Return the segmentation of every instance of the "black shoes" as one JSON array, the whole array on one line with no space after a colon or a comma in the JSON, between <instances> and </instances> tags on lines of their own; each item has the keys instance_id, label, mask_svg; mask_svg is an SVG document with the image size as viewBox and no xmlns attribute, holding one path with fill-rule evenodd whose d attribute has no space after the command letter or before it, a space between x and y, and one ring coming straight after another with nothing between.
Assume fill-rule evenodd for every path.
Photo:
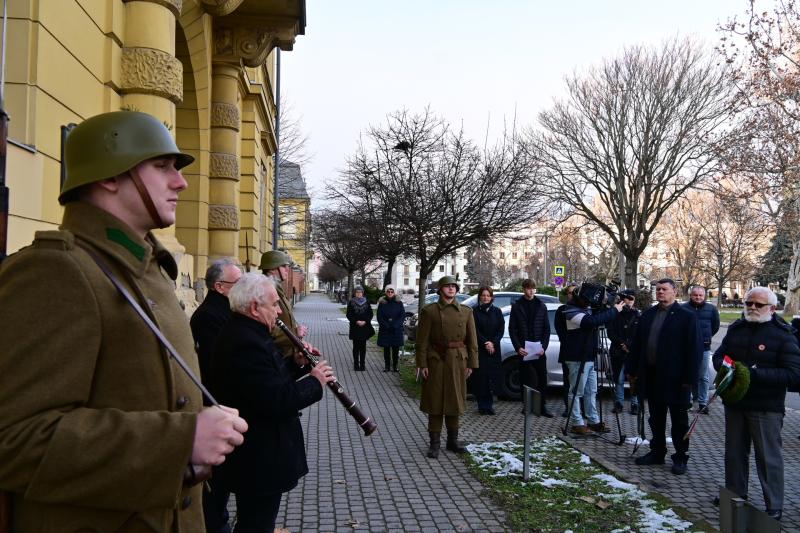
<instances>
[{"instance_id":1,"label":"black shoes","mask_svg":"<svg viewBox=\"0 0 800 533\"><path fill-rule=\"evenodd\" d=\"M687 463L683 462L674 462L672 466L671 471L674 475L682 475L686 473L687 469Z\"/></svg>"},{"instance_id":2,"label":"black shoes","mask_svg":"<svg viewBox=\"0 0 800 533\"><path fill-rule=\"evenodd\" d=\"M772 518L777 521L780 521L782 517L782 510L780 509L774 510L766 509L766 514Z\"/></svg>"},{"instance_id":3,"label":"black shoes","mask_svg":"<svg viewBox=\"0 0 800 533\"><path fill-rule=\"evenodd\" d=\"M705 415L709 415L709 411L708 406L703 404L699 404L698 412Z\"/></svg>"},{"instance_id":4,"label":"black shoes","mask_svg":"<svg viewBox=\"0 0 800 533\"><path fill-rule=\"evenodd\" d=\"M554 418L554 416L551 412L544 410L541 412L541 416L545 417L546 418Z\"/></svg>"},{"instance_id":5,"label":"black shoes","mask_svg":"<svg viewBox=\"0 0 800 533\"><path fill-rule=\"evenodd\" d=\"M441 438L441 432L429 432L430 441L429 442L429 447L426 454L428 458L438 458L440 448Z\"/></svg>"},{"instance_id":6,"label":"black shoes","mask_svg":"<svg viewBox=\"0 0 800 533\"><path fill-rule=\"evenodd\" d=\"M630 414L633 415L638 415L639 409L639 408L638 404L631 404L630 409Z\"/></svg>"},{"instance_id":7,"label":"black shoes","mask_svg":"<svg viewBox=\"0 0 800 533\"><path fill-rule=\"evenodd\" d=\"M622 404L618 402L615 402L614 406L611 412L614 414L622 413L624 410L624 408Z\"/></svg>"},{"instance_id":8,"label":"black shoes","mask_svg":"<svg viewBox=\"0 0 800 533\"><path fill-rule=\"evenodd\" d=\"M390 372L390 368L389 367L385 367L383 371L384 372L386 373Z\"/></svg>"},{"instance_id":9,"label":"black shoes","mask_svg":"<svg viewBox=\"0 0 800 533\"><path fill-rule=\"evenodd\" d=\"M462 454L466 452L466 449L461 442L458 441L458 430L448 430L447 436L446 447L447 450L458 454Z\"/></svg>"},{"instance_id":10,"label":"black shoes","mask_svg":"<svg viewBox=\"0 0 800 533\"><path fill-rule=\"evenodd\" d=\"M478 411L480 415L494 415L496 414L492 407L487 409L479 409Z\"/></svg>"},{"instance_id":11,"label":"black shoes","mask_svg":"<svg viewBox=\"0 0 800 533\"><path fill-rule=\"evenodd\" d=\"M664 456L650 451L646 455L639 457L635 459L635 464L640 465L654 465L658 464L660 465L665 463Z\"/></svg>"}]
</instances>

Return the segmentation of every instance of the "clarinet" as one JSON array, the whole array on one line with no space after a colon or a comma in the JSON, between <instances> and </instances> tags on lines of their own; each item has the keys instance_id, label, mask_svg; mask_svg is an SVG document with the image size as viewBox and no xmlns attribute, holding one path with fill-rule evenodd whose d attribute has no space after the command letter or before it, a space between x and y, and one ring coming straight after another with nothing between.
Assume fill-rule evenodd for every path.
<instances>
[{"instance_id":1,"label":"clarinet","mask_svg":"<svg viewBox=\"0 0 800 533\"><path fill-rule=\"evenodd\" d=\"M369 417L364 414L356 404L356 402L352 400L347 396L339 382L335 380L326 384L336 397L363 430L366 436L371 435L377 428L377 424ZM306 349L302 342L279 318L275 323L286 335L290 340L305 356L309 360L312 367L316 366L321 359Z\"/></svg>"}]
</instances>

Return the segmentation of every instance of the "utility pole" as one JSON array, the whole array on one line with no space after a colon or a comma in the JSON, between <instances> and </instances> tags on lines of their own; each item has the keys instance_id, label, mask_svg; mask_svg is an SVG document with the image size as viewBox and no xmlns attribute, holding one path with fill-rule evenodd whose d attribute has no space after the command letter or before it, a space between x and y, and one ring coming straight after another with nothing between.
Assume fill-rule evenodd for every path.
<instances>
[{"instance_id":1,"label":"utility pole","mask_svg":"<svg viewBox=\"0 0 800 533\"><path fill-rule=\"evenodd\" d=\"M8 229L9 203L9 189L6 184L8 124L9 118L4 107L4 96L6 53L7 31L7 0L3 0L3 6L2 29L2 56L0 59L0 263L4 260L7 255Z\"/></svg>"},{"instance_id":2,"label":"utility pole","mask_svg":"<svg viewBox=\"0 0 800 533\"><path fill-rule=\"evenodd\" d=\"M276 90L275 101L276 107L275 126L276 144L274 176L273 204L273 225L272 238L273 244L272 249L277 251L278 247L279 225L279 194L278 190L280 169L280 110L281 51L280 48L276 48Z\"/></svg>"}]
</instances>

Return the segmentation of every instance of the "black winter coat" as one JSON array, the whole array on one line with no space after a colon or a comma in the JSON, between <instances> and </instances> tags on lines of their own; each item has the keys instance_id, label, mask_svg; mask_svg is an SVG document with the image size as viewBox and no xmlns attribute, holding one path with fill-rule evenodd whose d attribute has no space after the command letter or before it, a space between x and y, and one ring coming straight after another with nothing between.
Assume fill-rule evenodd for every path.
<instances>
[{"instance_id":1,"label":"black winter coat","mask_svg":"<svg viewBox=\"0 0 800 533\"><path fill-rule=\"evenodd\" d=\"M635 334L636 329L641 312L637 309L632 309L625 306L623 309L610 324L607 325L607 333L610 343L610 353L614 375L618 376L621 370L625 360L628 356ZM628 348L628 352L622 349L623 344Z\"/></svg>"},{"instance_id":2,"label":"black winter coat","mask_svg":"<svg viewBox=\"0 0 800 533\"><path fill-rule=\"evenodd\" d=\"M502 312L498 307L491 305L486 307L480 305L473 307L473 314L476 330L479 356L489 356L485 346L485 342L492 341L495 351L495 356L501 356L500 344L505 332L505 321Z\"/></svg>"},{"instance_id":3,"label":"black winter coat","mask_svg":"<svg viewBox=\"0 0 800 533\"><path fill-rule=\"evenodd\" d=\"M786 388L800 386L800 348L791 327L782 320L773 315L773 319L765 323L753 323L740 319L731 324L721 344L713 355L714 368L719 368L725 355L750 367L750 386L743 399L732 405L736 408L752 411L784 412Z\"/></svg>"},{"instance_id":4,"label":"black winter coat","mask_svg":"<svg viewBox=\"0 0 800 533\"><path fill-rule=\"evenodd\" d=\"M710 348L713 336L718 332L720 325L720 318L717 308L706 301L699 307L690 301L682 305L687 309L695 313L698 321L698 325L705 350L710 350Z\"/></svg>"},{"instance_id":5,"label":"black winter coat","mask_svg":"<svg viewBox=\"0 0 800 533\"><path fill-rule=\"evenodd\" d=\"M647 340L659 305L654 306L644 311L640 318L629 357L626 361L626 373L638 377L638 388L640 397L651 400L655 403L679 406L689 405L691 387L684 387L696 383L703 347L695 314L677 303L673 303L670 307L659 334L657 346L654 383L648 383Z\"/></svg>"},{"instance_id":6,"label":"black winter coat","mask_svg":"<svg viewBox=\"0 0 800 533\"><path fill-rule=\"evenodd\" d=\"M223 327L230 319L232 314L228 297L210 289L201 305L196 309L190 320L190 325L200 366L201 378L202 382L209 390L213 389L211 377L211 363L214 347L218 336ZM204 404L209 405L208 400L204 398Z\"/></svg>"},{"instance_id":7,"label":"black winter coat","mask_svg":"<svg viewBox=\"0 0 800 533\"><path fill-rule=\"evenodd\" d=\"M534 296L533 316L529 316L525 311L529 308L523 304L524 297L517 299L511 307L511 311L509 319L509 335L513 346L516 351L525 346L525 341L540 341L545 352L549 344L550 336L550 326L547 308L545 304L538 298Z\"/></svg>"},{"instance_id":8,"label":"black winter coat","mask_svg":"<svg viewBox=\"0 0 800 533\"><path fill-rule=\"evenodd\" d=\"M292 375L290 360L284 360L275 345L266 325L235 312L221 332L212 358L213 378L217 400L222 404L238 409L240 416L247 421L249 428L245 435L244 443L236 448L220 466L214 468L214 477L229 491L262 492L272 494L287 492L296 486L298 480L308 472L302 429L298 411L320 400L323 394L322 385L310 375L296 382L297 375Z\"/></svg>"},{"instance_id":9,"label":"black winter coat","mask_svg":"<svg viewBox=\"0 0 800 533\"><path fill-rule=\"evenodd\" d=\"M349 338L352 340L367 340L372 337L375 333L374 327L370 324L373 317L373 312L368 301L362 306L358 305L351 299L348 303L346 316L350 323L349 330ZM365 326L357 326L356 321L365 321Z\"/></svg>"},{"instance_id":10,"label":"black winter coat","mask_svg":"<svg viewBox=\"0 0 800 533\"><path fill-rule=\"evenodd\" d=\"M384 298L379 304L377 308L377 320L379 325L377 345L381 347L399 347L403 345L404 340L403 327L405 316L405 310L403 304L395 297L390 298Z\"/></svg>"}]
</instances>

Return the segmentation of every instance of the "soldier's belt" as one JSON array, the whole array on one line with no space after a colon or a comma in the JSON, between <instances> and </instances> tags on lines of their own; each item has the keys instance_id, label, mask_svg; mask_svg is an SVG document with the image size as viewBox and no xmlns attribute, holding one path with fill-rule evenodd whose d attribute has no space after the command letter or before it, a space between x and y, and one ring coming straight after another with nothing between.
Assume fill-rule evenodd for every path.
<instances>
[{"instance_id":1,"label":"soldier's belt","mask_svg":"<svg viewBox=\"0 0 800 533\"><path fill-rule=\"evenodd\" d=\"M453 348L466 348L464 341L450 341L445 344L433 344L432 347L440 356L444 357L446 354L448 349Z\"/></svg>"}]
</instances>

